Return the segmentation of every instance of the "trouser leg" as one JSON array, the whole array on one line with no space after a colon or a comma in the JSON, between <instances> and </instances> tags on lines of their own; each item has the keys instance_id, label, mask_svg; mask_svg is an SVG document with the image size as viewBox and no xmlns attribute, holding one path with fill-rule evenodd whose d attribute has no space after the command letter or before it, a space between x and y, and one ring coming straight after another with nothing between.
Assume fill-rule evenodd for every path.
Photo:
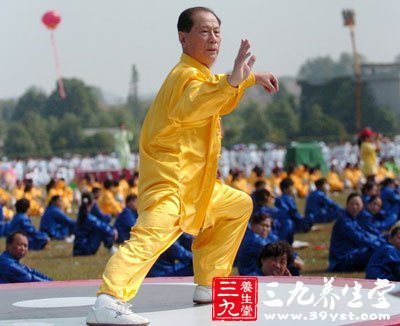
<instances>
[{"instance_id":1,"label":"trouser leg","mask_svg":"<svg viewBox=\"0 0 400 326\"><path fill-rule=\"evenodd\" d=\"M150 210L141 212L135 225L132 229L130 239L126 241L121 245L119 250L112 256L106 266L103 276L103 280L98 293L104 293L126 301L130 300L134 297L144 278L161 253L165 251L182 233L179 224L179 201L175 198L169 198Z\"/></svg>"},{"instance_id":2,"label":"trouser leg","mask_svg":"<svg viewBox=\"0 0 400 326\"><path fill-rule=\"evenodd\" d=\"M192 248L193 252L194 282L200 285L211 286L213 277L219 276L221 277L230 275L233 263L238 249L245 232L253 207L251 198L245 193L227 186L216 183L212 197L211 204L212 206L211 213L214 224L205 230L201 230L198 236L194 239Z\"/></svg>"}]
</instances>

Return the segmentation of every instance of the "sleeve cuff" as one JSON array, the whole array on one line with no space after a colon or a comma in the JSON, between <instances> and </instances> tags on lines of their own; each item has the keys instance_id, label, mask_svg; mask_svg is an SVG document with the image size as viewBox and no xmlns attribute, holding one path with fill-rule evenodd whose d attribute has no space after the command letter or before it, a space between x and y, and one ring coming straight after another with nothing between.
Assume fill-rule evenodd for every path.
<instances>
[{"instance_id":1,"label":"sleeve cuff","mask_svg":"<svg viewBox=\"0 0 400 326\"><path fill-rule=\"evenodd\" d=\"M221 83L221 90L225 93L230 94L234 94L238 92L239 90L248 88L256 84L256 80L254 75L252 71L246 80L245 80L236 87L232 86L228 81L228 76L230 75L226 75L222 78Z\"/></svg>"}]
</instances>

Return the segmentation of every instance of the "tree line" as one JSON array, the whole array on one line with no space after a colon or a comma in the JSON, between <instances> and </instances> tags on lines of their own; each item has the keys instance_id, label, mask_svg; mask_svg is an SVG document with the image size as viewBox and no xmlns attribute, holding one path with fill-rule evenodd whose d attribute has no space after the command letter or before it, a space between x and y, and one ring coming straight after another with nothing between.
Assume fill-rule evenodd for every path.
<instances>
[{"instance_id":1,"label":"tree line","mask_svg":"<svg viewBox=\"0 0 400 326\"><path fill-rule=\"evenodd\" d=\"M223 145L229 148L238 143L254 143L260 145L270 142L284 145L294 140L337 142L350 139L354 136L354 86L351 55L343 54L336 62L328 56L308 60L301 66L297 78L302 90L301 95L297 96L283 83L280 92L274 95L267 95L260 89L255 88L250 90L235 112L223 118ZM67 95L66 100L61 100L56 87L50 95L35 87L30 88L17 100L0 100L0 137L3 141L2 154L11 157L47 157L71 153L94 154L100 152L108 153L113 151L114 142L113 135L101 128L116 128L122 120L135 135L132 145L133 150L137 150L138 136L140 132L140 127L151 101L126 99L126 103L111 106L105 102L99 89L87 85L81 80L73 78L63 80ZM377 106L367 85L362 86L362 126L367 125L384 134L396 134L399 130L399 118L390 108ZM88 128L98 128L96 133L89 135L84 131Z\"/></svg>"}]
</instances>

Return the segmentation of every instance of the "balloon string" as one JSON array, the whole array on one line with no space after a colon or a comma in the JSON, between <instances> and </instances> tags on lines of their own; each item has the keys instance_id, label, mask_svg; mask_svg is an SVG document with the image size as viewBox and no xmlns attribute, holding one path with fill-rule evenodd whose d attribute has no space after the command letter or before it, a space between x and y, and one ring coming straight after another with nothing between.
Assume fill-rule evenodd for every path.
<instances>
[{"instance_id":1,"label":"balloon string","mask_svg":"<svg viewBox=\"0 0 400 326\"><path fill-rule=\"evenodd\" d=\"M64 88L61 76L61 72L58 55L57 49L55 41L54 34L53 30L52 29L50 34L51 36L51 40L53 51L55 62L55 67L58 80L59 96L60 94L61 99L65 99L66 98L66 94Z\"/></svg>"}]
</instances>

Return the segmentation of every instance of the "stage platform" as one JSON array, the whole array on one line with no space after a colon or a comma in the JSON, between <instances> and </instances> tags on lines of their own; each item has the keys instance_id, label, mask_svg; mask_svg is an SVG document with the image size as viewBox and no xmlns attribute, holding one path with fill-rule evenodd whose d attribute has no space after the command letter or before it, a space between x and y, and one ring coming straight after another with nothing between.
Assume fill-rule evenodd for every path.
<instances>
[{"instance_id":1,"label":"stage platform","mask_svg":"<svg viewBox=\"0 0 400 326\"><path fill-rule=\"evenodd\" d=\"M258 319L252 322L238 321L234 322L212 321L212 305L193 305L192 298L194 289L193 278L188 278L158 278L146 279L132 303L134 311L148 318L153 326L253 325L291 325L295 322L296 326L307 325L400 325L400 296L392 293L384 293L390 286L379 289L375 281L338 278L334 280L330 287L329 280L321 277L263 277L258 279ZM95 295L100 280L73 281L38 283L25 283L0 285L0 325L15 326L85 325L85 320L88 310L95 300ZM396 288L390 291L400 292L399 284L395 284ZM274 306L279 301L283 306Z\"/></svg>"}]
</instances>

